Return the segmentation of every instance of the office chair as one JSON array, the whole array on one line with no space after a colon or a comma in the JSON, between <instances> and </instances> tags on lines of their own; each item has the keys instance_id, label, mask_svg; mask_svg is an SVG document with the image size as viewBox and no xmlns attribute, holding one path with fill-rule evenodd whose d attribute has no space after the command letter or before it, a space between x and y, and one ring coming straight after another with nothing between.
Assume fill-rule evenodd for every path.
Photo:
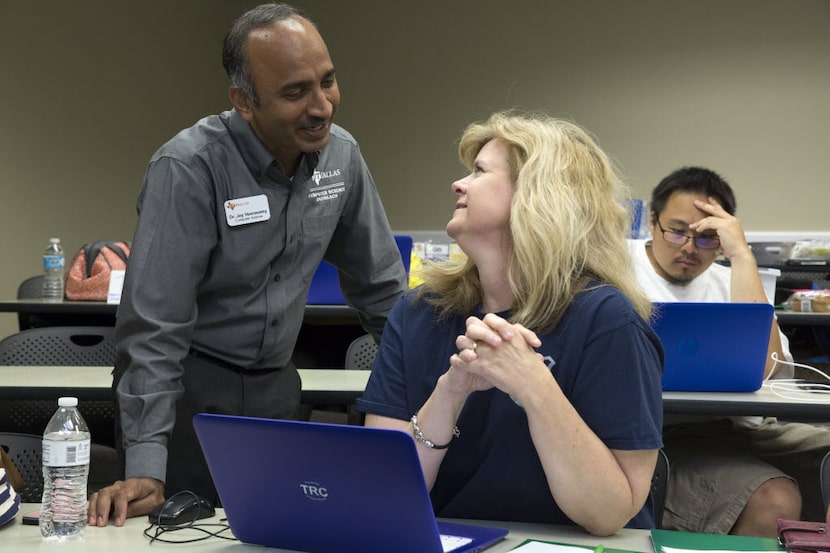
<instances>
[{"instance_id":1,"label":"office chair","mask_svg":"<svg viewBox=\"0 0 830 553\"><path fill-rule=\"evenodd\" d=\"M653 504L655 519L655 527L659 529L662 528L662 522L669 483L670 471L670 466L668 457L662 449L658 449L658 453L657 462L653 476L651 486L651 493Z\"/></svg>"},{"instance_id":2,"label":"office chair","mask_svg":"<svg viewBox=\"0 0 830 553\"><path fill-rule=\"evenodd\" d=\"M19 284L17 292L17 299L33 299L42 297L43 275L37 275L26 279ZM19 329L23 330L39 326L42 321L39 321L41 317L34 313L18 311L18 321Z\"/></svg>"},{"instance_id":3,"label":"office chair","mask_svg":"<svg viewBox=\"0 0 830 553\"><path fill-rule=\"evenodd\" d=\"M114 327L45 327L22 331L0 340L0 365L19 366L113 366L115 361L115 348ZM0 402L0 431L19 432L40 435L57 408L56 398L51 397L40 399L13 399ZM87 423L96 443L114 447L114 432L115 406L112 400L80 401L78 408Z\"/></svg>"},{"instance_id":4,"label":"office chair","mask_svg":"<svg viewBox=\"0 0 830 553\"><path fill-rule=\"evenodd\" d=\"M0 402L0 432L13 432L40 435L57 409L57 399L51 397L47 399L11 399ZM113 401L97 400L80 400L78 409L86 422L95 443L111 447L115 446L115 407Z\"/></svg>"},{"instance_id":5,"label":"office chair","mask_svg":"<svg viewBox=\"0 0 830 553\"><path fill-rule=\"evenodd\" d=\"M6 452L19 471L24 481L24 488L20 493L22 503L40 503L42 498L43 486L41 454L42 456L42 435L0 432L0 445Z\"/></svg>"},{"instance_id":6,"label":"office chair","mask_svg":"<svg viewBox=\"0 0 830 553\"><path fill-rule=\"evenodd\" d=\"M11 432L0 432L0 447L4 448L24 480L24 488L21 492L21 501L25 503L41 503L43 488L42 457L42 435ZM91 444L88 484L88 493L91 494L98 491L102 488L124 478L120 460L116 449L98 444Z\"/></svg>"},{"instance_id":7,"label":"office chair","mask_svg":"<svg viewBox=\"0 0 830 553\"><path fill-rule=\"evenodd\" d=\"M344 367L347 370L371 370L372 366L378 347L371 334L365 334L353 340L347 349ZM349 405L347 409L347 423L351 425L363 425L365 416L362 412L357 411L353 405Z\"/></svg>"},{"instance_id":8,"label":"office chair","mask_svg":"<svg viewBox=\"0 0 830 553\"><path fill-rule=\"evenodd\" d=\"M17 291L17 299L33 299L42 297L43 279L44 279L43 275L37 275L28 278L21 282Z\"/></svg>"},{"instance_id":9,"label":"office chair","mask_svg":"<svg viewBox=\"0 0 830 553\"><path fill-rule=\"evenodd\" d=\"M830 508L830 451L825 456L821 464L820 483L824 506L825 512Z\"/></svg>"},{"instance_id":10,"label":"office chair","mask_svg":"<svg viewBox=\"0 0 830 553\"><path fill-rule=\"evenodd\" d=\"M355 339L349 346L346 354L345 369L350 370L371 370L374 359L378 349L378 346L371 334L366 334Z\"/></svg>"},{"instance_id":11,"label":"office chair","mask_svg":"<svg viewBox=\"0 0 830 553\"><path fill-rule=\"evenodd\" d=\"M54 366L113 366L115 361L114 327L72 327L60 326L29 329L10 335L0 341L0 365L27 366L49 365Z\"/></svg>"}]
</instances>

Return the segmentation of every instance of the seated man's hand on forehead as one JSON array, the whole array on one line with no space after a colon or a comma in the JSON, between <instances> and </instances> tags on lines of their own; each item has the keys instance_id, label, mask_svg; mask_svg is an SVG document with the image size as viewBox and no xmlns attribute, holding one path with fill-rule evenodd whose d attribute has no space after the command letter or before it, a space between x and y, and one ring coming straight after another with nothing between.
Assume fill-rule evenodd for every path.
<instances>
[{"instance_id":1,"label":"seated man's hand on forehead","mask_svg":"<svg viewBox=\"0 0 830 553\"><path fill-rule=\"evenodd\" d=\"M718 236L724 256L731 260L736 256L753 255L748 245L739 219L725 211L714 198L709 197L707 201L695 200L695 206L708 215L698 221L690 224L688 228L700 235L705 235L709 231L714 231Z\"/></svg>"}]
</instances>

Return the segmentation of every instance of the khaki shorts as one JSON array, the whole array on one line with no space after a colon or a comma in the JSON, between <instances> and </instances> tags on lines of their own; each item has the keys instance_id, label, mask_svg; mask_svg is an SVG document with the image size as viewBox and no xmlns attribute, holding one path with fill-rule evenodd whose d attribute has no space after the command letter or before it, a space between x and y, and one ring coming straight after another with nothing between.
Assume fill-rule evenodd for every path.
<instances>
[{"instance_id":1,"label":"khaki shorts","mask_svg":"<svg viewBox=\"0 0 830 553\"><path fill-rule=\"evenodd\" d=\"M664 430L664 448L670 460L671 471L663 527L672 530L725 534L730 531L751 496L757 488L769 479L783 477L798 482L802 493L803 505L802 518L809 520L823 520L825 516L819 490L819 463L830 447L830 428L811 424L780 422L770 417L757 426L743 426L727 419L717 421L667 426Z\"/></svg>"}]
</instances>

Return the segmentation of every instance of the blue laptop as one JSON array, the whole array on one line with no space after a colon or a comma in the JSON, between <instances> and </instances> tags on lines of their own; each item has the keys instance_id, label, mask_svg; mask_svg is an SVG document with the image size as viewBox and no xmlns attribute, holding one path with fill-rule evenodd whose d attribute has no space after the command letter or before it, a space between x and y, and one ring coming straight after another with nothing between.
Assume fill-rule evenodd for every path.
<instances>
[{"instance_id":1,"label":"blue laptop","mask_svg":"<svg viewBox=\"0 0 830 553\"><path fill-rule=\"evenodd\" d=\"M365 553L371 551L402 553L463 553L483 550L504 538L508 530L436 521L412 437L402 431L352 426L207 414L196 414L193 422L232 532L241 542L313 553Z\"/></svg>"},{"instance_id":2,"label":"blue laptop","mask_svg":"<svg viewBox=\"0 0 830 553\"><path fill-rule=\"evenodd\" d=\"M663 391L745 392L757 391L762 384L774 311L771 305L764 303L655 303L651 324L663 344L665 355L665 363L663 377Z\"/></svg>"},{"instance_id":3,"label":"blue laptop","mask_svg":"<svg viewBox=\"0 0 830 553\"><path fill-rule=\"evenodd\" d=\"M345 305L346 301L341 291L337 269L327 261L323 260L314 273L307 298L307 305ZM410 270L411 252L413 245L413 239L409 236L395 235L395 240L402 258L405 272L408 276Z\"/></svg>"}]
</instances>

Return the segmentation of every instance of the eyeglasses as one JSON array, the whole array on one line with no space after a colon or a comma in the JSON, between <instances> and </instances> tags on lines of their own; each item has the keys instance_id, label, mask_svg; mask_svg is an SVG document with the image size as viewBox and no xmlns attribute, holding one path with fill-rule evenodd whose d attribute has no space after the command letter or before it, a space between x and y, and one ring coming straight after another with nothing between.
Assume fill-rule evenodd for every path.
<instances>
[{"instance_id":1,"label":"eyeglasses","mask_svg":"<svg viewBox=\"0 0 830 553\"><path fill-rule=\"evenodd\" d=\"M710 250L717 249L720 245L720 241L718 237L700 236L689 236L676 231L663 229L658 218L656 222L662 233L663 240L671 244L681 246L686 244L691 239L696 247L700 249Z\"/></svg>"}]
</instances>

